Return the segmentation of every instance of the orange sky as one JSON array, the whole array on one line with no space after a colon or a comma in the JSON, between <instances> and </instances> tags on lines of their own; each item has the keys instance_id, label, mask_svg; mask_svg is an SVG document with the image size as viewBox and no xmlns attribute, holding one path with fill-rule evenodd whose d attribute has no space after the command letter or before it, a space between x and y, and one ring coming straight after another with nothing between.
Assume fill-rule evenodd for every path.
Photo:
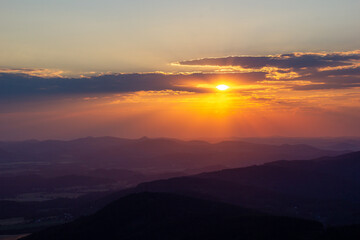
<instances>
[{"instance_id":1,"label":"orange sky","mask_svg":"<svg viewBox=\"0 0 360 240\"><path fill-rule=\"evenodd\" d=\"M180 1L154 0L119 1L115 0L39 0L25 1L1 0L0 13L0 140L64 138L68 139L87 136L149 137L216 138L255 136L360 136L360 13L360 1L356 0L255 0L184 0ZM229 89L222 92L215 87L221 84L229 85Z\"/></svg>"},{"instance_id":2,"label":"orange sky","mask_svg":"<svg viewBox=\"0 0 360 240\"><path fill-rule=\"evenodd\" d=\"M360 84L360 50L347 52L295 53L283 55L261 56L246 56L198 59L177 63L180 73L166 73L162 72L130 74L123 73L93 74L88 76L68 77L60 70L40 69L0 69L0 135L2 139L57 138L72 138L88 136L103 136L107 135L134 138L143 136L156 137L197 138L255 137L274 136L314 137L323 136L360 136ZM221 92L216 87L222 83L230 88ZM185 72L189 67L192 71Z\"/></svg>"}]
</instances>

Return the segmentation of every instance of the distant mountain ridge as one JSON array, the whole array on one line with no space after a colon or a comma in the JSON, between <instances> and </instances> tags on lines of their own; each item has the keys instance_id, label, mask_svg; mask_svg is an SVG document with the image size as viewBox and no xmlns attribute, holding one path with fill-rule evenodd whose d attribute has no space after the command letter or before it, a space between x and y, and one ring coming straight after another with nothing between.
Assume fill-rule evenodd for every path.
<instances>
[{"instance_id":1,"label":"distant mountain ridge","mask_svg":"<svg viewBox=\"0 0 360 240\"><path fill-rule=\"evenodd\" d=\"M310 138L304 137L279 137L273 136L275 137L268 137L258 138L254 137L242 138L233 138L233 140L237 140L254 143L269 144L275 145L290 144L294 145L295 144L305 144L313 146L322 149L338 150L349 151L360 151L360 137L314 137Z\"/></svg>"},{"instance_id":2,"label":"distant mountain ridge","mask_svg":"<svg viewBox=\"0 0 360 240\"><path fill-rule=\"evenodd\" d=\"M335 156L344 153L344 151L338 151L324 150L306 145L282 145L278 146L237 141L226 141L218 143L209 143L201 141L185 141L174 139L159 138L157 139L144 138L136 139L127 139L111 137L90 137L68 141L51 140L43 141L0 142L0 163L15 162L33 162L39 164L45 162L51 164L55 164L59 167L63 167L70 164L76 164L78 167L136 169L154 170L159 171L180 170L205 167L220 164L230 167L239 167L246 166L284 159L288 160L309 159L325 156ZM10 154L11 158L6 155Z\"/></svg>"}]
</instances>

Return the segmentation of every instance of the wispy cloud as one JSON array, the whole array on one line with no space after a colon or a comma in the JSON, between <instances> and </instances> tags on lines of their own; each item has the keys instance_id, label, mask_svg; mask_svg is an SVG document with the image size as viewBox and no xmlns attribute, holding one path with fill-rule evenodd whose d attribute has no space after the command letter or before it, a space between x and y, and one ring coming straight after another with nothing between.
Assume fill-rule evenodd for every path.
<instances>
[{"instance_id":1,"label":"wispy cloud","mask_svg":"<svg viewBox=\"0 0 360 240\"><path fill-rule=\"evenodd\" d=\"M64 71L62 70L44 69L40 68L41 69L23 68L0 68L0 75L1 73L10 74L21 74L29 76L47 78L62 78L64 73Z\"/></svg>"},{"instance_id":2,"label":"wispy cloud","mask_svg":"<svg viewBox=\"0 0 360 240\"><path fill-rule=\"evenodd\" d=\"M264 67L289 68L293 69L310 68L330 67L352 65L352 61L360 61L360 49L355 51L347 52L323 53L306 53L298 52L287 54L263 56L237 56L214 58L206 58L194 60L185 61L181 61L177 64L184 65L197 65L204 66L202 65L213 66L238 66L245 68L260 69Z\"/></svg>"}]
</instances>

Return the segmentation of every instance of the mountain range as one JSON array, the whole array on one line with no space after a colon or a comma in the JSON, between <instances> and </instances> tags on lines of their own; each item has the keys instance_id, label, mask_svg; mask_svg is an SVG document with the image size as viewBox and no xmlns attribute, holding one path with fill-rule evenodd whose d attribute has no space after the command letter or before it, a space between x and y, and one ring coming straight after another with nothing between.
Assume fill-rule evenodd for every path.
<instances>
[{"instance_id":1,"label":"mountain range","mask_svg":"<svg viewBox=\"0 0 360 240\"><path fill-rule=\"evenodd\" d=\"M187 142L169 139L149 139L145 138L134 140L99 138L78 139L71 143L65 141L43 142L35 141L0 144L7 158L2 158L2 164L21 163L19 156L28 153L32 160L43 163L37 170L37 177L30 176L27 181L19 175L9 172L0 177L5 180L13 179L13 183L24 187L22 181L54 191L58 187L64 187L66 182L69 187L95 185L103 186L113 181L133 183L120 190L113 189L97 193L90 193L75 199L58 199L40 202L26 202L0 201L3 210L1 216L7 218L25 216L29 218L59 216L73 216L68 223L40 231L26 238L35 240L50 239L243 239L346 239L358 239L359 235L360 211L360 152L345 153L323 150L304 145L269 145L230 141L213 144L196 141ZM99 151L111 159L92 165L100 155ZM115 162L119 166L127 166L131 169L109 168ZM93 154L92 158L83 158L87 148ZM145 165L152 159L159 157L153 167ZM290 160L269 161L273 159L286 159L286 155ZM213 165L215 160L225 165ZM125 153L124 159L118 157L120 153ZM41 229L27 228L33 232ZM49 144L49 149L40 149ZM68 167L58 169L61 164ZM46 160L45 156L49 156L52 160ZM70 169L62 174L62 169ZM301 160L299 156L308 156ZM222 162L221 153L225 156ZM316 156L309 161L311 155ZM149 158L144 157L148 153Z\"/></svg>"}]
</instances>

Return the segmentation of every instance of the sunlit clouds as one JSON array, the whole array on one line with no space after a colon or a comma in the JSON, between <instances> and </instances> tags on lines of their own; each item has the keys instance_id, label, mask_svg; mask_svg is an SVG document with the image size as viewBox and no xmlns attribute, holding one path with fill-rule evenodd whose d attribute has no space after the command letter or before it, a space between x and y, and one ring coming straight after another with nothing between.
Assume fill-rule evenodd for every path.
<instances>
[{"instance_id":1,"label":"sunlit clouds","mask_svg":"<svg viewBox=\"0 0 360 240\"><path fill-rule=\"evenodd\" d=\"M360 135L360 95L357 90L360 85L360 51L329 53L294 53L271 56L259 56L212 58L179 62L179 72L119 73L89 73L73 75L61 70L39 69L0 69L0 133L4 139L43 138L68 138L86 135L113 135L126 137L161 136L188 138L206 137L259 136L281 135L286 136L339 136ZM194 72L186 71L187 65L200 65L206 64L206 70L201 67Z\"/></svg>"},{"instance_id":2,"label":"sunlit clouds","mask_svg":"<svg viewBox=\"0 0 360 240\"><path fill-rule=\"evenodd\" d=\"M298 90L325 89L347 88L358 87L360 75L360 50L353 51L328 53L325 52L315 53L305 53L297 52L289 54L285 54L264 56L244 56L216 58L208 58L186 61L182 61L178 63L179 65L190 66L200 66L213 67L215 71L221 72L246 73L266 73L266 80L298 80L302 81L306 80L311 82L314 86L309 84L305 87L294 86L293 88Z\"/></svg>"}]
</instances>

